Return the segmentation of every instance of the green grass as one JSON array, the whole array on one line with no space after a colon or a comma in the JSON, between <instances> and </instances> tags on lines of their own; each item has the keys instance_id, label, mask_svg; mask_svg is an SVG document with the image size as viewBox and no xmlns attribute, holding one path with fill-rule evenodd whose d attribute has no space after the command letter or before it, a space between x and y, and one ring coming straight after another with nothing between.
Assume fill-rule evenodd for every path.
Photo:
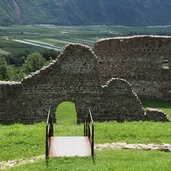
<instances>
[{"instance_id":1,"label":"green grass","mask_svg":"<svg viewBox=\"0 0 171 171\"><path fill-rule=\"evenodd\" d=\"M76 111L75 104L71 102L62 102L64 103L60 103L57 108L56 111L57 124L67 124L71 125L74 124L74 126L77 122L77 115Z\"/></svg>"},{"instance_id":2,"label":"green grass","mask_svg":"<svg viewBox=\"0 0 171 171\"><path fill-rule=\"evenodd\" d=\"M95 144L104 143L116 142L139 143L171 143L171 123L164 123L142 122L128 122L124 123L108 122L110 123L104 122L106 123L95 123ZM45 138L45 124L43 123L32 125L23 125L17 124L9 126L0 126L0 161L12 159L17 159L29 157L44 154ZM59 126L55 125L54 131L56 135L83 135L83 125L64 125L60 124Z\"/></svg>"},{"instance_id":3,"label":"green grass","mask_svg":"<svg viewBox=\"0 0 171 171\"><path fill-rule=\"evenodd\" d=\"M116 142L139 143L155 143L159 144L164 143L171 143L171 123L151 122L127 122L123 123L111 122L105 122L101 123L95 122L95 144L104 143ZM29 125L16 124L7 126L5 125L0 125L0 161L12 159L17 159L29 157L44 154L45 138L45 123L37 123L39 124ZM72 103L65 102L60 104L57 110L57 116L60 122L54 126L54 131L55 135L83 135L83 124L77 125L75 124L76 120L75 105ZM61 121L64 117L65 124ZM66 116L70 121L66 122Z\"/></svg>"},{"instance_id":4,"label":"green grass","mask_svg":"<svg viewBox=\"0 0 171 171\"><path fill-rule=\"evenodd\" d=\"M86 158L80 158L76 157L72 158L54 158L50 159L48 168L46 167L44 158L32 164L30 163L24 165L20 165L10 169L5 169L9 171L49 171L57 170L62 171L69 171L67 170L76 171L113 171L146 171L144 170L153 171L171 171L171 153L155 151L124 150L117 150L105 149L101 151L95 151L95 162L94 164L90 157ZM171 143L171 123L151 122L127 122L123 123L111 122L105 122L101 123L95 122L95 144L100 144L114 142L141 143ZM44 122L32 125L13 124L15 125L0 125L0 161L4 161L31 157L44 154L45 150L45 124ZM63 102L58 106L56 115L58 122L54 127L54 131L55 135L83 135L83 124L76 125L76 115L75 104L70 102ZM170 107L168 102L160 101L144 101L143 104L147 107L151 107L164 108L170 115Z\"/></svg>"},{"instance_id":5,"label":"green grass","mask_svg":"<svg viewBox=\"0 0 171 171\"><path fill-rule=\"evenodd\" d=\"M78 157L70 158L54 158L49 160L49 164L46 168L45 160L41 160L33 164L28 164L19 166L9 169L6 170L10 171L31 171L29 170L36 171L52 171L56 170L61 171L69 171L67 170L74 171L147 171L170 171L171 169L171 154L169 153L154 151L149 152L145 151L131 150L114 150L106 149L104 150L95 152L95 163L90 159L92 158L76 158Z\"/></svg>"},{"instance_id":6,"label":"green grass","mask_svg":"<svg viewBox=\"0 0 171 171\"><path fill-rule=\"evenodd\" d=\"M16 124L9 126L0 126L0 161L14 159L26 158L27 157L36 156L44 153L45 135L45 126L42 122L41 124L29 125L25 126L27 125Z\"/></svg>"}]
</instances>

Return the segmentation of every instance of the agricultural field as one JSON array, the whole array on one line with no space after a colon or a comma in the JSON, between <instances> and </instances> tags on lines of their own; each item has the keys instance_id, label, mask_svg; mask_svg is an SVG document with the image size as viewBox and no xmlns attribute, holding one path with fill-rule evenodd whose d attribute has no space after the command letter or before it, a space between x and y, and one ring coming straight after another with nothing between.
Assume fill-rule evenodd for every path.
<instances>
[{"instance_id":1,"label":"agricultural field","mask_svg":"<svg viewBox=\"0 0 171 171\"><path fill-rule=\"evenodd\" d=\"M9 55L10 53L1 49L0 50L0 54L3 55Z\"/></svg>"},{"instance_id":2,"label":"agricultural field","mask_svg":"<svg viewBox=\"0 0 171 171\"><path fill-rule=\"evenodd\" d=\"M156 151L123 150L104 149L100 151L98 150L95 151L95 162L94 164L91 158L58 158L50 159L48 169L45 164L45 160L42 159L35 163L18 166L7 170L14 171L24 171L31 170L35 171L39 170L82 170L117 170L115 171L124 170L160 170L169 171L171 168L171 153ZM138 143L151 144L149 143L162 144L171 144L171 123L153 122L129 122L119 123L112 121L114 122L107 122L95 123L95 144L99 144L117 142ZM45 123L44 122L31 125L24 125L20 124L8 125L0 125L0 162L3 161L18 159L27 158L44 154L45 148ZM63 135L67 136L76 135L83 135L83 124L76 125L76 117L75 104L68 102L63 102L57 107L56 116L58 121L55 125L54 131L55 135ZM166 101L148 101L142 101L146 108L147 107L160 108L161 104L165 108L165 112L171 117L171 104Z\"/></svg>"},{"instance_id":3,"label":"agricultural field","mask_svg":"<svg viewBox=\"0 0 171 171\"><path fill-rule=\"evenodd\" d=\"M152 27L152 26L141 27L135 26L121 26L103 25L81 26L66 26L44 25L15 25L11 26L0 26L0 49L4 50L10 53L17 53L22 52L26 50L33 52L34 51L41 51L41 48L46 49L53 49L57 51L61 51L67 43L81 43L92 47L97 40L104 38L116 37L118 36L139 35L144 34L149 35L153 34L162 35L171 35L171 26L165 26L161 27L157 26Z\"/></svg>"},{"instance_id":4,"label":"agricultural field","mask_svg":"<svg viewBox=\"0 0 171 171\"><path fill-rule=\"evenodd\" d=\"M44 52L42 51L45 50L40 47L29 45L28 45L21 43L10 40L6 40L0 39L0 54L9 55L9 54L13 54L15 55L27 52L29 53L38 52Z\"/></svg>"}]
</instances>

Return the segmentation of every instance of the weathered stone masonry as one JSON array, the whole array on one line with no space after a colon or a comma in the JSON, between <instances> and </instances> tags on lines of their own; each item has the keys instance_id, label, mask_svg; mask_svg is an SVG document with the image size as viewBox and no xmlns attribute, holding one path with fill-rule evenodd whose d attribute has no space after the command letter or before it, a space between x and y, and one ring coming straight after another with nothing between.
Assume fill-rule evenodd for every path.
<instances>
[{"instance_id":1,"label":"weathered stone masonry","mask_svg":"<svg viewBox=\"0 0 171 171\"><path fill-rule=\"evenodd\" d=\"M140 98L153 99L164 99L171 100L171 37L147 36L134 36L132 37L122 37L102 40L96 43L93 50L98 57L99 61L99 68L100 72L101 84L105 84L110 78L115 77L126 79L133 87L134 91L137 93Z\"/></svg>"},{"instance_id":2,"label":"weathered stone masonry","mask_svg":"<svg viewBox=\"0 0 171 171\"><path fill-rule=\"evenodd\" d=\"M134 91L132 89L131 85L125 80L116 78L109 79L113 73L116 73L115 78L118 74L122 74L122 73L119 67L115 67L116 70L111 70L110 63L107 68L107 56L104 55L104 61L102 61L102 54L107 54L109 46L105 47L107 42L105 42L103 51L99 51L96 45L94 51L100 56L99 60L92 50L82 45L76 44L67 46L56 60L48 66L43 68L24 79L20 82L0 82L0 123L14 123L18 122L23 123L32 123L46 120L47 114L50 107L54 115L58 104L64 101L70 101L76 103L77 117L78 122L84 121L84 116L87 112L88 108L91 108L95 121L113 120L122 121L145 120L152 120L151 114L155 119L155 121L169 121L163 113L149 110L145 112L142 105ZM111 59L117 62L113 64L120 66L119 57L114 58L110 50ZM129 73L120 75L121 79ZM127 60L129 65L128 70L133 61L129 63L128 59ZM126 65L122 68L127 72ZM162 78L159 79L160 83L162 83ZM97 45L101 46L101 42ZM103 87L101 84L103 81Z\"/></svg>"},{"instance_id":3,"label":"weathered stone masonry","mask_svg":"<svg viewBox=\"0 0 171 171\"><path fill-rule=\"evenodd\" d=\"M111 79L103 88L100 84L99 78L98 61L96 55L87 47L80 45L69 45L58 58L58 59L48 66L17 83L7 82L1 82L0 87L0 123L11 123L15 122L30 123L45 120L49 107L51 107L53 113L55 113L56 106L63 101L73 101L76 105L78 122L83 121L84 117L89 107L90 107L94 115L94 119L99 121L108 120L115 120L119 121L130 120L139 120L144 118L144 110L137 96L132 90L131 86L124 80L118 79Z\"/></svg>"}]
</instances>

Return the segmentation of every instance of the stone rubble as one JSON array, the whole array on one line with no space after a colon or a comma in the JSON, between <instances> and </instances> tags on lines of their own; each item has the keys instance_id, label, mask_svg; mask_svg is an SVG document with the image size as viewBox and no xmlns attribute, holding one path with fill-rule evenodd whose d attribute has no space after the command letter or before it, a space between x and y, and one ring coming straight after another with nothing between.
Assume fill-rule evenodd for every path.
<instances>
[{"instance_id":1,"label":"stone rubble","mask_svg":"<svg viewBox=\"0 0 171 171\"><path fill-rule=\"evenodd\" d=\"M30 158L24 159L12 160L0 162L0 170L1 170L13 167L17 165L29 163L32 163L40 159L46 158L45 157L45 155L41 155L39 156L35 156Z\"/></svg>"},{"instance_id":2,"label":"stone rubble","mask_svg":"<svg viewBox=\"0 0 171 171\"><path fill-rule=\"evenodd\" d=\"M99 144L95 145L95 149L100 150L105 149L103 148L119 149L128 149L143 150L148 150L146 151L155 150L167 152L171 152L171 144L135 144L119 143L107 143L105 144Z\"/></svg>"}]
</instances>

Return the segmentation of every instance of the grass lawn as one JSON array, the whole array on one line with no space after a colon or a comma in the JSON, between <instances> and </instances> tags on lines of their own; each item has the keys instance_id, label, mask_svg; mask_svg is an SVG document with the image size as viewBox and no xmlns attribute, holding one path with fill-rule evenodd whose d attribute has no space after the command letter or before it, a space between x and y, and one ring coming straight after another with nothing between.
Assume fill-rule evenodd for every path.
<instances>
[{"instance_id":1,"label":"grass lawn","mask_svg":"<svg viewBox=\"0 0 171 171\"><path fill-rule=\"evenodd\" d=\"M98 144L110 142L116 142L139 143L157 143L159 144L164 143L171 143L171 123L151 122L127 122L123 123L111 122L105 122L101 123L95 122L95 143ZM37 123L39 124L29 125L16 124L7 126L5 125L0 125L0 161L8 160L25 158L39 155L44 154L45 144L45 123ZM83 124L76 125L76 118L75 105L69 102L65 102L58 106L57 112L58 124L54 126L54 131L55 135L83 135ZM67 123L65 118L66 118L69 113L70 118Z\"/></svg>"},{"instance_id":2,"label":"grass lawn","mask_svg":"<svg viewBox=\"0 0 171 171\"><path fill-rule=\"evenodd\" d=\"M170 171L171 169L171 154L169 153L154 151L150 151L126 150L118 150L104 149L106 150L99 151L95 151L95 162L94 164L90 157L86 158L76 158L78 157L70 158L54 158L49 160L49 163L48 168L46 167L45 160L41 160L33 164L28 164L19 166L9 169L6 170L11 171L31 171L29 170L36 171L52 171L56 170L61 171L69 171L67 170L74 171L147 171Z\"/></svg>"},{"instance_id":3,"label":"grass lawn","mask_svg":"<svg viewBox=\"0 0 171 171\"><path fill-rule=\"evenodd\" d=\"M125 170L136 171L152 170L171 171L171 153L155 151L122 150L105 149L101 151L95 151L95 165L90 158L54 158L49 160L49 167L47 168L45 164L45 160L40 160L33 164L29 163L25 165L18 166L6 170L15 171L49 171L58 170L65 171L69 170L78 171L90 170L105 171L111 170L112 171L121 171ZM141 143L156 143L160 144L165 143L171 143L171 123L151 122L126 122L122 123L112 122L103 122L101 123L95 122L95 144L98 144L114 142ZM44 154L45 150L45 123L43 122L32 125L24 125L20 124L8 125L0 125L0 161L4 161L17 159L28 158L30 157ZM63 102L58 106L56 116L58 120L58 124L55 124L54 131L55 135L83 135L83 124L76 125L76 117L75 104L68 102ZM143 103L145 107L150 107L162 109L171 116L171 108L169 102L148 101L144 101Z\"/></svg>"},{"instance_id":4,"label":"grass lawn","mask_svg":"<svg viewBox=\"0 0 171 171\"><path fill-rule=\"evenodd\" d=\"M171 123L163 123L141 122L127 122L122 124L114 122L108 122L110 123L104 122L106 123L95 123L95 143L97 144L101 143L114 142L140 143L171 143ZM25 158L39 155L44 154L45 144L45 124L43 123L32 125L21 125L17 124L9 126L0 126L0 161L8 160ZM54 129L56 135L83 135L83 124L75 126L76 125L67 125L63 126L61 125L55 126L55 131Z\"/></svg>"}]
</instances>

